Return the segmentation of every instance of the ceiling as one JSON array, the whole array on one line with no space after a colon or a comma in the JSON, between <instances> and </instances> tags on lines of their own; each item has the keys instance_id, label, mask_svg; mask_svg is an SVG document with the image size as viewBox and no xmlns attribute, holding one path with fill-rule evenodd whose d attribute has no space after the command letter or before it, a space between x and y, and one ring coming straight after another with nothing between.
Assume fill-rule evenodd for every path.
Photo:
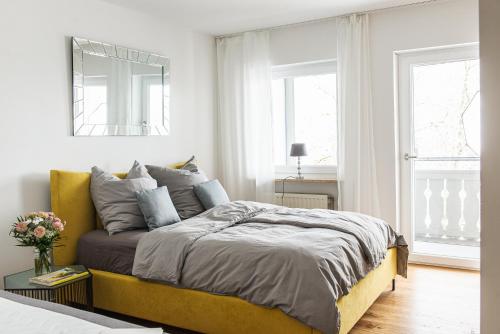
<instances>
[{"instance_id":1,"label":"ceiling","mask_svg":"<svg viewBox=\"0 0 500 334\"><path fill-rule=\"evenodd\" d=\"M358 11L363 11L384 8L421 2L425 0L103 0L103 1L157 16L167 20L179 23L194 30L215 35L219 35L289 24L335 16Z\"/></svg>"}]
</instances>

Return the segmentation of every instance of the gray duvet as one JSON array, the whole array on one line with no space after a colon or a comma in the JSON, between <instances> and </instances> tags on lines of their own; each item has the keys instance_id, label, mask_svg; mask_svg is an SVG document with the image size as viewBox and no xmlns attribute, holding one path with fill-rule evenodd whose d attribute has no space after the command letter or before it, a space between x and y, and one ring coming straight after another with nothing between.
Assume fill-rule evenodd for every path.
<instances>
[{"instance_id":1,"label":"gray duvet","mask_svg":"<svg viewBox=\"0 0 500 334\"><path fill-rule=\"evenodd\" d=\"M406 244L402 236L398 236L390 226L382 220L356 213L314 209L295 209L254 202L237 201L221 205L180 223L159 228L147 234L139 241L134 262L133 275L145 279L161 281L183 287L220 294L237 296L252 303L269 307L277 307L290 316L325 333L337 333L340 326L340 316L335 302L370 271L378 266L384 258L388 248L398 247L398 274L406 276L407 252Z\"/></svg>"}]
</instances>

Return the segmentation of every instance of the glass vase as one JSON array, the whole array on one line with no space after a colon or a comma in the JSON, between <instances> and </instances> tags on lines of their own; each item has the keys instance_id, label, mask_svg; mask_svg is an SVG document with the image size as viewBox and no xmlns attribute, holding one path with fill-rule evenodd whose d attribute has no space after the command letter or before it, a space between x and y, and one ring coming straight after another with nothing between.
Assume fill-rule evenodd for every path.
<instances>
[{"instance_id":1,"label":"glass vase","mask_svg":"<svg viewBox=\"0 0 500 334\"><path fill-rule=\"evenodd\" d=\"M35 247L34 250L34 263L35 275L38 276L46 274L50 272L51 272L51 268L53 263L53 259L52 248L50 248L40 249Z\"/></svg>"}]
</instances>

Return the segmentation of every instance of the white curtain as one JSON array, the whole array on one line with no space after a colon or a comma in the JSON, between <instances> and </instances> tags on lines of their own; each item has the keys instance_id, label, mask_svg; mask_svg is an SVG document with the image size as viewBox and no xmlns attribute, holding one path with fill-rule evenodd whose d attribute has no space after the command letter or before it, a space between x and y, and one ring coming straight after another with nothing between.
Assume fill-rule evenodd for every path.
<instances>
[{"instance_id":1,"label":"white curtain","mask_svg":"<svg viewBox=\"0 0 500 334\"><path fill-rule=\"evenodd\" d=\"M269 55L269 37L268 32L249 32L239 36L217 39L217 55L219 96L218 131L218 145L219 165L221 181L232 200L250 200L264 202L272 202L274 190L274 168L272 150L271 84L271 73Z\"/></svg>"},{"instance_id":2,"label":"white curtain","mask_svg":"<svg viewBox=\"0 0 500 334\"><path fill-rule=\"evenodd\" d=\"M355 14L339 18L337 22L338 34L337 46L338 86L338 176L339 199L338 204L340 210L360 212L376 216L380 215L374 145L371 83L369 45L369 19L367 14Z\"/></svg>"}]
</instances>

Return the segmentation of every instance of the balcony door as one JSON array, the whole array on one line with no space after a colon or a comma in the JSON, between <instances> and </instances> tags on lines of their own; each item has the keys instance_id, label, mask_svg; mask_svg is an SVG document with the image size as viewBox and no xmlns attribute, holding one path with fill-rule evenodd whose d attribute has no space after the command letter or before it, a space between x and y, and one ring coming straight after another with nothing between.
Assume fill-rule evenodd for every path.
<instances>
[{"instance_id":1,"label":"balcony door","mask_svg":"<svg viewBox=\"0 0 500 334\"><path fill-rule=\"evenodd\" d=\"M480 155L479 57L477 44L397 53L398 77L398 101L400 125L401 215L401 230L410 244L410 261L458 267L479 268L480 222Z\"/></svg>"}]
</instances>

